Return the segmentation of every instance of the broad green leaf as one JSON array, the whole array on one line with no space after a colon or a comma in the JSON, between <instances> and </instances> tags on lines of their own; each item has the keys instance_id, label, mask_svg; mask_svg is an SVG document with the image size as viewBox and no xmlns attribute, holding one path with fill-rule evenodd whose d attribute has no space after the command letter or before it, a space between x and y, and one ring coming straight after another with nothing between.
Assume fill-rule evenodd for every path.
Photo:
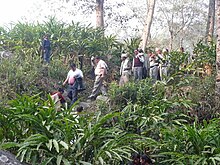
<instances>
[{"instance_id":1,"label":"broad green leaf","mask_svg":"<svg viewBox=\"0 0 220 165\"><path fill-rule=\"evenodd\" d=\"M65 165L70 165L70 163L67 159L63 158L62 160L64 164Z\"/></svg>"},{"instance_id":2,"label":"broad green leaf","mask_svg":"<svg viewBox=\"0 0 220 165\"><path fill-rule=\"evenodd\" d=\"M57 158L57 165L60 165L62 160L63 155L62 157L62 155L58 155Z\"/></svg>"},{"instance_id":3,"label":"broad green leaf","mask_svg":"<svg viewBox=\"0 0 220 165\"><path fill-rule=\"evenodd\" d=\"M107 151L104 152L109 156L110 160L112 157L111 153Z\"/></svg>"},{"instance_id":4,"label":"broad green leaf","mask_svg":"<svg viewBox=\"0 0 220 165\"><path fill-rule=\"evenodd\" d=\"M102 158L102 157L97 158L99 159L99 161L101 164L102 165L104 164L104 162Z\"/></svg>"},{"instance_id":5,"label":"broad green leaf","mask_svg":"<svg viewBox=\"0 0 220 165\"><path fill-rule=\"evenodd\" d=\"M47 142L46 145L51 152L52 146L52 141L54 140L50 139L48 144Z\"/></svg>"},{"instance_id":6,"label":"broad green leaf","mask_svg":"<svg viewBox=\"0 0 220 165\"><path fill-rule=\"evenodd\" d=\"M13 142L6 142L8 143L4 143L0 145L0 148L4 149L8 149L13 147L17 147L19 145L17 143Z\"/></svg>"},{"instance_id":7,"label":"broad green leaf","mask_svg":"<svg viewBox=\"0 0 220 165\"><path fill-rule=\"evenodd\" d=\"M55 158L53 157L49 158L46 159L46 160L41 163L41 165L45 165L49 164L52 160L53 159Z\"/></svg>"},{"instance_id":8,"label":"broad green leaf","mask_svg":"<svg viewBox=\"0 0 220 165\"><path fill-rule=\"evenodd\" d=\"M83 161L78 161L84 165L93 165L91 163Z\"/></svg>"},{"instance_id":9,"label":"broad green leaf","mask_svg":"<svg viewBox=\"0 0 220 165\"><path fill-rule=\"evenodd\" d=\"M58 154L59 152L59 145L57 141L58 140L53 139L53 144L57 152Z\"/></svg>"},{"instance_id":10,"label":"broad green leaf","mask_svg":"<svg viewBox=\"0 0 220 165\"><path fill-rule=\"evenodd\" d=\"M63 141L58 142L66 149L68 150L69 148L68 144Z\"/></svg>"},{"instance_id":11,"label":"broad green leaf","mask_svg":"<svg viewBox=\"0 0 220 165\"><path fill-rule=\"evenodd\" d=\"M220 157L213 157L215 160L220 161Z\"/></svg>"}]
</instances>

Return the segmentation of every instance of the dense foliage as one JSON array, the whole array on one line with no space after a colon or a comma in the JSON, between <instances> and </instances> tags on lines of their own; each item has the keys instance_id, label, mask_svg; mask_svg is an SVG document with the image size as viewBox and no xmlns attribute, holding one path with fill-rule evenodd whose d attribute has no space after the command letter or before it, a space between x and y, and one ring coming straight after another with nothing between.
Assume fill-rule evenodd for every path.
<instances>
[{"instance_id":1,"label":"dense foliage","mask_svg":"<svg viewBox=\"0 0 220 165\"><path fill-rule=\"evenodd\" d=\"M105 56L111 55L111 59L105 58L110 66L110 75L115 73L111 70L117 69L116 64L120 63L118 56L122 50L132 53L132 49L136 48L139 39L126 40L123 44L116 41L114 37L104 37L102 30L83 27L78 24L66 25L52 20L42 25L19 24L8 30L1 28L1 36L0 49L13 52L11 57L1 58L0 73L1 106L0 121L0 148L8 150L16 154L20 160L32 164L46 164L50 165L71 164L127 164L133 152L146 153L154 160L155 164L220 164L220 131L217 99L214 94L214 68L211 76L203 70L204 65L214 65L215 49L214 44L210 46L199 43L195 48L195 56L189 64L186 60L189 53L170 52L169 58L171 62L170 75L164 81L153 84L149 78L138 82L130 82L120 88L115 81L109 85L109 101L96 101L96 109L89 108L78 114L71 108L65 108L60 111L55 110L54 104L48 94L62 83L68 70L67 63L69 59L77 61L72 54L84 54L85 59L97 54ZM41 54L39 50L41 38L46 31L50 34L53 45L52 62L48 65L44 65L41 61ZM83 69L88 77L89 63L85 63Z\"/></svg>"}]
</instances>

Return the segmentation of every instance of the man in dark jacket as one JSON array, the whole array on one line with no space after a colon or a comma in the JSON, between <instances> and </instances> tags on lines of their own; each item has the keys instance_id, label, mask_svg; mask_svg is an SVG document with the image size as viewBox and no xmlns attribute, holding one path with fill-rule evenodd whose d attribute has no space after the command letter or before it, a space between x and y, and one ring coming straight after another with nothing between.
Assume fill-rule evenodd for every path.
<instances>
[{"instance_id":1,"label":"man in dark jacket","mask_svg":"<svg viewBox=\"0 0 220 165\"><path fill-rule=\"evenodd\" d=\"M44 39L42 43L43 58L44 62L49 63L50 61L51 46L51 43L48 37L48 35L47 33L44 37Z\"/></svg>"}]
</instances>

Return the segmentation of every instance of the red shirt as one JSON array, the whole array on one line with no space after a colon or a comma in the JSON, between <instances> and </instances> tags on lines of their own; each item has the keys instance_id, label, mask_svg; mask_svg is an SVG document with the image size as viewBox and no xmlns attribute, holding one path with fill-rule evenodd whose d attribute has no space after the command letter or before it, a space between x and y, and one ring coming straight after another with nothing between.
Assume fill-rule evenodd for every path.
<instances>
[{"instance_id":1,"label":"red shirt","mask_svg":"<svg viewBox=\"0 0 220 165\"><path fill-rule=\"evenodd\" d=\"M142 67L143 65L143 64L138 57L134 57L134 67Z\"/></svg>"},{"instance_id":2,"label":"red shirt","mask_svg":"<svg viewBox=\"0 0 220 165\"><path fill-rule=\"evenodd\" d=\"M55 92L51 93L51 96L55 94L57 94L59 98L61 103L64 103L65 101L64 97L63 96L60 92Z\"/></svg>"}]
</instances>

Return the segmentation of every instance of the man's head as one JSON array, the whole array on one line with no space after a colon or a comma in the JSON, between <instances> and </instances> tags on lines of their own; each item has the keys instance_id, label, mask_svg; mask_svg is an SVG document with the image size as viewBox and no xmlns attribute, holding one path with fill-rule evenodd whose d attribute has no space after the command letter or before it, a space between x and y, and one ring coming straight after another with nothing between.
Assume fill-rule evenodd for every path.
<instances>
[{"instance_id":1,"label":"man's head","mask_svg":"<svg viewBox=\"0 0 220 165\"><path fill-rule=\"evenodd\" d=\"M139 53L137 49L134 50L134 55L137 55Z\"/></svg>"},{"instance_id":2,"label":"man's head","mask_svg":"<svg viewBox=\"0 0 220 165\"><path fill-rule=\"evenodd\" d=\"M124 60L128 57L126 53L122 53L121 56L121 60Z\"/></svg>"},{"instance_id":3,"label":"man's head","mask_svg":"<svg viewBox=\"0 0 220 165\"><path fill-rule=\"evenodd\" d=\"M136 165L140 163L140 155L137 153L133 153L131 157L133 161L133 164Z\"/></svg>"},{"instance_id":4,"label":"man's head","mask_svg":"<svg viewBox=\"0 0 220 165\"><path fill-rule=\"evenodd\" d=\"M98 56L95 57L95 62L97 63L102 59Z\"/></svg>"},{"instance_id":5,"label":"man's head","mask_svg":"<svg viewBox=\"0 0 220 165\"><path fill-rule=\"evenodd\" d=\"M76 69L76 64L75 63L71 63L70 66L70 67L74 72Z\"/></svg>"},{"instance_id":6,"label":"man's head","mask_svg":"<svg viewBox=\"0 0 220 165\"><path fill-rule=\"evenodd\" d=\"M58 88L58 90L62 95L64 93L64 89L62 88Z\"/></svg>"},{"instance_id":7,"label":"man's head","mask_svg":"<svg viewBox=\"0 0 220 165\"><path fill-rule=\"evenodd\" d=\"M82 112L84 108L82 106L78 106L76 109L77 113L78 113Z\"/></svg>"},{"instance_id":8,"label":"man's head","mask_svg":"<svg viewBox=\"0 0 220 165\"><path fill-rule=\"evenodd\" d=\"M142 155L140 158L140 161L141 165L151 165L153 163L151 159L146 155Z\"/></svg>"},{"instance_id":9,"label":"man's head","mask_svg":"<svg viewBox=\"0 0 220 165\"><path fill-rule=\"evenodd\" d=\"M49 34L45 34L44 37L44 39L48 39L49 38Z\"/></svg>"},{"instance_id":10,"label":"man's head","mask_svg":"<svg viewBox=\"0 0 220 165\"><path fill-rule=\"evenodd\" d=\"M139 53L144 53L144 51L140 48L138 49Z\"/></svg>"},{"instance_id":11,"label":"man's head","mask_svg":"<svg viewBox=\"0 0 220 165\"><path fill-rule=\"evenodd\" d=\"M156 55L157 54L161 54L162 52L160 48L155 48Z\"/></svg>"},{"instance_id":12,"label":"man's head","mask_svg":"<svg viewBox=\"0 0 220 165\"><path fill-rule=\"evenodd\" d=\"M180 52L184 53L184 48L182 47L180 47Z\"/></svg>"}]
</instances>

